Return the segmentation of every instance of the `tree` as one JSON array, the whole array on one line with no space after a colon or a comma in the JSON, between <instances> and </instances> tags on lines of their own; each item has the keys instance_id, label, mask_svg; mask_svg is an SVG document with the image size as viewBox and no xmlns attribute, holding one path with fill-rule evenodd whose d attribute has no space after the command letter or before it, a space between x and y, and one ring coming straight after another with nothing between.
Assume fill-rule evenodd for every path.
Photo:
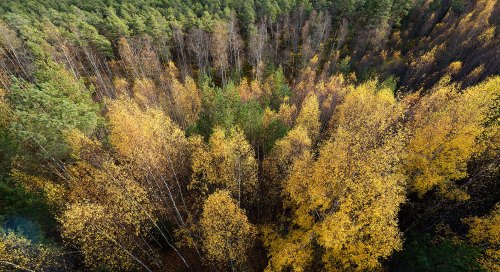
<instances>
[{"instance_id":1,"label":"tree","mask_svg":"<svg viewBox=\"0 0 500 272\"><path fill-rule=\"evenodd\" d=\"M227 24L228 36L228 45L229 55L230 61L232 66L235 67L237 76L240 77L241 75L241 71L243 52L243 41L239 34L238 35L239 30L235 13L230 13L229 20Z\"/></svg>"},{"instance_id":2,"label":"tree","mask_svg":"<svg viewBox=\"0 0 500 272\"><path fill-rule=\"evenodd\" d=\"M409 125L412 136L406 151L408 155L405 161L406 171L410 179L410 187L421 196L436 186L442 195L452 198L469 198L466 194L454 185L453 180L461 179L467 176L467 162L473 154L480 150L481 145L476 144L476 138L484 132L483 123L495 97L498 93L499 79L495 77L475 87L467 89L460 94L456 85L447 83L447 77L435 87L431 93L423 97L417 104L413 110L412 120Z\"/></svg>"},{"instance_id":3,"label":"tree","mask_svg":"<svg viewBox=\"0 0 500 272\"><path fill-rule=\"evenodd\" d=\"M397 225L397 215L400 205L404 200L404 177L398 168L404 143L404 138L394 125L398 122L403 109L396 101L390 90L377 90L375 83L371 82L352 89L343 102L336 110L336 128L332 136L320 149L317 161L310 152L306 152L295 161L290 176L285 182L284 193L289 201L289 206L293 208L292 227L285 236L267 242L270 247L271 257L268 270L282 270L290 266L297 270L305 270L311 262L316 243L324 249L322 259L326 269L353 270L359 271L373 269L380 266L379 260L388 256L401 247L401 238ZM296 248L290 252L288 248Z\"/></svg>"},{"instance_id":4,"label":"tree","mask_svg":"<svg viewBox=\"0 0 500 272\"><path fill-rule=\"evenodd\" d=\"M238 129L232 129L227 132L219 128L216 128L210 137L208 145L199 144L197 149L193 151L192 160L192 180L190 186L199 190L204 195L209 194L218 189L227 189L235 199L237 199L239 205L255 201L257 185L257 162L254 157L255 155L254 151L245 139L242 131Z\"/></svg>"},{"instance_id":5,"label":"tree","mask_svg":"<svg viewBox=\"0 0 500 272\"><path fill-rule=\"evenodd\" d=\"M170 87L175 106L175 109L172 109L173 113L171 114L178 116L180 123L184 129L186 129L194 125L198 118L198 116L201 110L201 96L200 92L192 78L188 76L184 79L184 83L181 83L177 78L178 74L177 69L173 63L174 62L169 62L167 69L168 79L168 83Z\"/></svg>"},{"instance_id":6,"label":"tree","mask_svg":"<svg viewBox=\"0 0 500 272\"><path fill-rule=\"evenodd\" d=\"M266 196L261 199L266 208L265 210L267 215L273 216L278 213L281 209L282 200L281 196L286 181L292 170L295 160L302 159L304 155L312 150L312 142L308 135L307 130L301 126L297 126L291 130L281 139L277 140L274 146L267 157L265 157L262 165L265 182L262 183L262 190Z\"/></svg>"},{"instance_id":7,"label":"tree","mask_svg":"<svg viewBox=\"0 0 500 272\"><path fill-rule=\"evenodd\" d=\"M212 61L215 68L218 69L222 79L222 82L225 83L227 79L227 71L229 67L229 59L228 50L229 42L228 32L226 26L223 22L216 22L213 27L212 32L210 48L210 52L212 57Z\"/></svg>"},{"instance_id":8,"label":"tree","mask_svg":"<svg viewBox=\"0 0 500 272\"><path fill-rule=\"evenodd\" d=\"M69 150L65 143L63 133L68 130L78 129L86 134L92 133L99 121L97 113L97 107L91 99L90 92L81 81L76 80L61 66L49 61L48 65L37 72L37 84L32 84L20 79L14 80L7 95L7 99L14 113L15 122L11 123L10 130L16 137L24 151L32 156L46 160L52 158L57 160L66 158Z\"/></svg>"},{"instance_id":9,"label":"tree","mask_svg":"<svg viewBox=\"0 0 500 272\"><path fill-rule=\"evenodd\" d=\"M280 183L285 180L291 172L294 162L297 158L301 158L304 153L310 151L312 144L306 129L299 125L288 132L286 136L276 142L268 157L266 157L263 163L263 167L265 172L272 181L273 181L271 186L275 189L283 188Z\"/></svg>"},{"instance_id":10,"label":"tree","mask_svg":"<svg viewBox=\"0 0 500 272\"><path fill-rule=\"evenodd\" d=\"M130 32L127 23L117 15L115 10L112 8L108 8L107 11L106 21L105 21L107 28L110 33L110 36L113 37L114 42L123 37L124 38L128 37Z\"/></svg>"},{"instance_id":11,"label":"tree","mask_svg":"<svg viewBox=\"0 0 500 272\"><path fill-rule=\"evenodd\" d=\"M187 150L188 143L183 131L167 116L159 108L149 108L141 109L138 104L127 98L123 98L110 102L108 110L108 117L110 129L110 142L124 162L129 162L145 177L149 175L149 171L157 175L163 175L170 180L173 179L177 172L184 173L189 169L189 164L185 155Z\"/></svg>"},{"instance_id":12,"label":"tree","mask_svg":"<svg viewBox=\"0 0 500 272\"><path fill-rule=\"evenodd\" d=\"M180 127L176 124L158 108L149 108L141 109L138 104L127 98L116 100L109 104L108 116L110 131L110 143L117 153L118 159L143 186L158 205L166 210L168 206L173 208L174 218L178 219L182 227L183 220L180 209L186 207L183 192L186 185L185 181L189 175L190 164L190 155L188 141Z\"/></svg>"},{"instance_id":13,"label":"tree","mask_svg":"<svg viewBox=\"0 0 500 272\"><path fill-rule=\"evenodd\" d=\"M474 243L481 245L485 248L484 253L480 261L483 268L489 271L497 271L500 269L500 265L498 262L498 258L500 255L500 239L499 235L500 227L500 204L496 204L492 211L487 215L483 217L479 217L471 218L467 220L469 224L470 228L468 235L469 239Z\"/></svg>"},{"instance_id":14,"label":"tree","mask_svg":"<svg viewBox=\"0 0 500 272\"><path fill-rule=\"evenodd\" d=\"M51 271L63 269L63 263L64 261L60 256L62 252L58 248L40 243L36 243L21 235L12 231L6 231L0 227L0 269L7 272L12 271Z\"/></svg>"},{"instance_id":15,"label":"tree","mask_svg":"<svg viewBox=\"0 0 500 272\"><path fill-rule=\"evenodd\" d=\"M196 59L197 65L200 70L205 73L207 72L207 67L209 64L209 49L210 39L209 34L205 31L201 29L195 28L191 28L188 34L188 45L191 51L194 55Z\"/></svg>"},{"instance_id":16,"label":"tree","mask_svg":"<svg viewBox=\"0 0 500 272\"><path fill-rule=\"evenodd\" d=\"M299 113L295 122L296 126L301 126L307 130L308 135L313 142L315 142L319 136L321 124L320 121L320 112L318 99L314 93L312 93L307 96L302 104L302 107Z\"/></svg>"},{"instance_id":17,"label":"tree","mask_svg":"<svg viewBox=\"0 0 500 272\"><path fill-rule=\"evenodd\" d=\"M260 23L258 27L250 32L249 47L249 55L250 61L253 67L253 72L256 78L259 80L262 78L262 74L264 67L265 55L267 43L268 36L266 26L264 23Z\"/></svg>"},{"instance_id":18,"label":"tree","mask_svg":"<svg viewBox=\"0 0 500 272\"><path fill-rule=\"evenodd\" d=\"M77 131L68 136L73 148L74 158L80 160L66 171L69 177L67 188L67 207L59 218L62 228L62 235L65 240L81 249L86 264L90 267L97 269L108 269L129 270L139 267L151 271L145 263L152 258L154 263L155 252L150 249L144 249L148 239L147 235L156 223L155 209L162 208L153 205L146 190L127 173L126 169L115 164L108 155L103 152L101 143L87 138Z\"/></svg>"},{"instance_id":19,"label":"tree","mask_svg":"<svg viewBox=\"0 0 500 272\"><path fill-rule=\"evenodd\" d=\"M159 104L158 93L155 83L151 79L147 78L136 78L133 85L132 89L132 93L135 99L140 105L146 106L153 106Z\"/></svg>"},{"instance_id":20,"label":"tree","mask_svg":"<svg viewBox=\"0 0 500 272\"><path fill-rule=\"evenodd\" d=\"M253 242L256 234L256 229L248 220L243 210L239 208L238 203L231 197L231 193L225 189L214 193L209 196L204 203L202 217L200 221L200 225L203 238L203 247L207 255L207 260L220 262L231 267L233 271L237 270L241 265L247 261L249 249L253 246Z\"/></svg>"}]
</instances>

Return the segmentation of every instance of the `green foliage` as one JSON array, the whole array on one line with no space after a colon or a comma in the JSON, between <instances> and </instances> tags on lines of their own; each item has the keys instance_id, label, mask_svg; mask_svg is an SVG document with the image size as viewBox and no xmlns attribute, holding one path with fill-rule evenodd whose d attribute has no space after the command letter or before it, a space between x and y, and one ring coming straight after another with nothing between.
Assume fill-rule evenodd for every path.
<instances>
[{"instance_id":1,"label":"green foliage","mask_svg":"<svg viewBox=\"0 0 500 272\"><path fill-rule=\"evenodd\" d=\"M476 259L480 255L481 251L476 247L469 245L464 242L459 242L448 239L438 242L432 241L432 236L428 233L422 234L413 234L409 236L405 242L403 251L395 254L392 258L390 266L392 271L416 272L417 271L436 272L483 271Z\"/></svg>"},{"instance_id":2,"label":"green foliage","mask_svg":"<svg viewBox=\"0 0 500 272\"><path fill-rule=\"evenodd\" d=\"M39 159L64 159L69 151L64 139L64 132L75 128L87 134L91 134L98 124L97 107L91 100L90 93L81 82L76 81L59 65L49 62L49 66L36 72L37 84L30 83L20 79L14 79L6 98L12 108L15 121L11 123L10 130L25 152Z\"/></svg>"},{"instance_id":3,"label":"green foliage","mask_svg":"<svg viewBox=\"0 0 500 272\"><path fill-rule=\"evenodd\" d=\"M276 70L272 76L272 95L269 103L272 110L279 110L279 106L283 103L286 98L291 96L291 90L288 85L282 68L281 67Z\"/></svg>"},{"instance_id":4,"label":"green foliage","mask_svg":"<svg viewBox=\"0 0 500 272\"><path fill-rule=\"evenodd\" d=\"M45 199L38 194L26 191L21 185L17 184L8 178L0 179L0 214L8 217L15 216L21 216L32 220L40 224L44 230L53 230L56 222L52 217ZM2 222L0 219L0 226Z\"/></svg>"},{"instance_id":5,"label":"green foliage","mask_svg":"<svg viewBox=\"0 0 500 272\"><path fill-rule=\"evenodd\" d=\"M211 87L207 85L202 86L202 105L203 109L200 115L201 116L197 123L198 131L203 135L208 136L211 132L211 128L218 126L228 130L235 126L237 126L243 130L245 134L252 142L256 142L260 136L263 128L262 121L263 110L260 104L256 100L251 100L247 102L241 101L234 83L230 83L222 88L216 87Z\"/></svg>"}]
</instances>

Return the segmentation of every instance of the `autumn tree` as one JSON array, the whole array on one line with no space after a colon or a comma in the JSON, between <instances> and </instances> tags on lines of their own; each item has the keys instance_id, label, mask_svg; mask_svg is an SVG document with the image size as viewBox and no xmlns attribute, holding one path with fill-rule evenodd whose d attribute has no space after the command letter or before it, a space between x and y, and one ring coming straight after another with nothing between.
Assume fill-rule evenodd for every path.
<instances>
[{"instance_id":1,"label":"autumn tree","mask_svg":"<svg viewBox=\"0 0 500 272\"><path fill-rule=\"evenodd\" d=\"M176 215L181 221L180 209L179 205L185 206L183 194L186 184L184 180L188 175L190 167L190 159L188 145L188 141L180 127L176 124L158 108L149 108L141 109L138 104L127 98L112 101L109 106L108 117L110 129L110 138L111 144L118 154L118 159L129 169L131 174L138 180L158 203L162 203L163 207L173 206Z\"/></svg>"},{"instance_id":2,"label":"autumn tree","mask_svg":"<svg viewBox=\"0 0 500 272\"><path fill-rule=\"evenodd\" d=\"M0 269L7 272L12 271L51 271L63 269L64 265L64 260L60 257L62 252L57 248L53 246L31 241L30 239L12 231L6 231L0 227Z\"/></svg>"},{"instance_id":3,"label":"autumn tree","mask_svg":"<svg viewBox=\"0 0 500 272\"><path fill-rule=\"evenodd\" d=\"M112 145L123 158L146 171L148 168L157 171L170 173L169 176L173 176L170 164L173 163L181 167L187 167L181 163L185 162L181 155L187 146L187 141L181 129L167 116L158 108L151 108L141 109L137 103L125 98L113 101L109 106L108 116L110 127L110 137Z\"/></svg>"},{"instance_id":4,"label":"autumn tree","mask_svg":"<svg viewBox=\"0 0 500 272\"><path fill-rule=\"evenodd\" d=\"M132 88L132 93L134 98L140 105L147 106L159 105L158 96L158 91L155 84L151 79L147 78L138 78L134 80Z\"/></svg>"},{"instance_id":5,"label":"autumn tree","mask_svg":"<svg viewBox=\"0 0 500 272\"><path fill-rule=\"evenodd\" d=\"M301 126L306 129L309 137L313 142L316 141L319 135L321 126L320 121L320 114L319 103L317 98L315 94L311 93L306 98L302 104L302 106L295 123L296 126Z\"/></svg>"},{"instance_id":6,"label":"autumn tree","mask_svg":"<svg viewBox=\"0 0 500 272\"><path fill-rule=\"evenodd\" d=\"M198 118L198 116L201 110L201 96L200 91L191 77L186 76L183 84L178 78L178 72L173 62L169 62L167 68L167 81L172 94L174 104L171 110L171 114L178 117L180 123L183 128L186 129L194 125Z\"/></svg>"},{"instance_id":7,"label":"autumn tree","mask_svg":"<svg viewBox=\"0 0 500 272\"><path fill-rule=\"evenodd\" d=\"M213 31L211 38L210 51L214 67L218 70L222 78L222 82L226 82L228 69L229 69L228 41L229 39L228 34L228 30L223 22L216 22L213 27L212 31Z\"/></svg>"},{"instance_id":8,"label":"autumn tree","mask_svg":"<svg viewBox=\"0 0 500 272\"><path fill-rule=\"evenodd\" d=\"M239 29L238 24L235 13L231 13L227 24L228 38L228 43L229 57L231 65L235 68L236 75L240 76L241 74L243 54L243 46L244 44L242 39L239 34Z\"/></svg>"},{"instance_id":9,"label":"autumn tree","mask_svg":"<svg viewBox=\"0 0 500 272\"><path fill-rule=\"evenodd\" d=\"M406 150L408 155L405 161L405 167L407 174L410 178L410 187L421 196L436 186L442 195L452 198L469 198L466 194L457 188L453 181L467 177L467 163L471 156L480 149L480 145L476 144L476 138L483 133L484 129L483 123L490 108L494 97L498 95L499 78L495 77L483 83L459 93L457 85L448 83L446 77L434 88L432 92L421 99L414 108L412 118L410 123L411 139Z\"/></svg>"},{"instance_id":10,"label":"autumn tree","mask_svg":"<svg viewBox=\"0 0 500 272\"><path fill-rule=\"evenodd\" d=\"M286 179L291 172L295 159L301 158L304 152L309 152L312 146L312 142L308 135L307 130L302 126L299 125L288 132L286 136L276 142L270 153L265 159L263 163L264 172L271 182L268 189L274 191L273 194L279 194L283 186L282 182Z\"/></svg>"},{"instance_id":11,"label":"autumn tree","mask_svg":"<svg viewBox=\"0 0 500 272\"><path fill-rule=\"evenodd\" d=\"M335 117L337 126L333 135L320 149L319 157L316 161L310 152L306 152L295 161L289 178L285 181L284 192L293 208L293 226L284 237L268 231L267 243L270 248L271 258L268 267L268 271L281 270L291 266L294 270L306 270L311 264L316 243L324 248L322 259L326 268L344 270L350 269L360 271L380 267L379 259L388 257L395 250L401 248L401 237L397 225L397 213L404 198L404 177L398 167L404 142L401 134L395 125L402 114L402 108L388 89L378 90L373 82L352 89L346 98L344 103L337 108Z\"/></svg>"},{"instance_id":12,"label":"autumn tree","mask_svg":"<svg viewBox=\"0 0 500 272\"><path fill-rule=\"evenodd\" d=\"M249 222L247 217L236 201L231 196L231 192L224 190L220 190L210 195L206 200L203 206L203 212L200 222L203 238L203 246L208 260L218 262L230 266L233 271L241 269L240 267L248 260L248 251L253 245L256 234L256 228Z\"/></svg>"},{"instance_id":13,"label":"autumn tree","mask_svg":"<svg viewBox=\"0 0 500 272\"><path fill-rule=\"evenodd\" d=\"M80 132L73 131L67 136L72 148L72 156L79 161L68 168L67 173L69 177L67 181L67 206L59 219L62 226L62 236L71 244L81 249L87 266L97 269L109 269L130 270L134 268L141 267L149 271L147 264L155 262L155 252L150 249L146 249L147 234L155 225L156 217L154 212L156 208L151 201L148 192L128 173L126 168L116 165L110 156L104 151L101 142L88 138Z\"/></svg>"},{"instance_id":14,"label":"autumn tree","mask_svg":"<svg viewBox=\"0 0 500 272\"><path fill-rule=\"evenodd\" d=\"M190 50L194 55L198 68L202 72L207 72L207 67L209 64L209 59L210 53L209 49L210 39L209 34L205 31L201 29L195 28L191 28L188 34L188 45Z\"/></svg>"},{"instance_id":15,"label":"autumn tree","mask_svg":"<svg viewBox=\"0 0 500 272\"><path fill-rule=\"evenodd\" d=\"M254 157L254 151L244 137L243 132L239 129L232 129L226 132L220 128L216 128L210 137L208 145L202 143L198 144L199 147L193 151L192 160L192 180L190 186L199 190L204 195L214 192L217 189L227 189L239 204L253 202L256 196L257 182L257 162ZM202 140L198 138L198 143Z\"/></svg>"},{"instance_id":16,"label":"autumn tree","mask_svg":"<svg viewBox=\"0 0 500 272\"><path fill-rule=\"evenodd\" d=\"M253 67L253 73L257 79L262 79L262 74L264 67L265 55L267 47L267 43L268 35L265 23L261 22L258 27L250 32L249 49L249 58L251 63Z\"/></svg>"},{"instance_id":17,"label":"autumn tree","mask_svg":"<svg viewBox=\"0 0 500 272\"><path fill-rule=\"evenodd\" d=\"M500 204L497 204L489 214L483 217L479 217L471 218L467 220L469 224L470 228L468 236L472 242L482 245L485 248L483 256L480 261L483 268L489 271L496 271L500 269L500 265L498 262L498 258L500 254L500 239L499 235L500 229Z\"/></svg>"}]
</instances>

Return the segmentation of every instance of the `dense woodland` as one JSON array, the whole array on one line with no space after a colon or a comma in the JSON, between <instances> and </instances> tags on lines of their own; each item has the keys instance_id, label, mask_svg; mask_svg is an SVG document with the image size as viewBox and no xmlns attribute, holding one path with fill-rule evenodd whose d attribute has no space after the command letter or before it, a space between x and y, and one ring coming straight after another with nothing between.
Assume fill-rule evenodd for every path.
<instances>
[{"instance_id":1,"label":"dense woodland","mask_svg":"<svg viewBox=\"0 0 500 272\"><path fill-rule=\"evenodd\" d=\"M500 178L499 171L500 65L500 0L1 0L0 5L0 271L410 271L500 271Z\"/></svg>"}]
</instances>

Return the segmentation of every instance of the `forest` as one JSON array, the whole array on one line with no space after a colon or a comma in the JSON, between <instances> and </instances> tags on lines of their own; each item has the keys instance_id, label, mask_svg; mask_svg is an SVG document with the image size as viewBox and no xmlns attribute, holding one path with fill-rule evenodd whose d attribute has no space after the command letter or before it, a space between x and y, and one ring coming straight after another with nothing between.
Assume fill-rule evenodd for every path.
<instances>
[{"instance_id":1,"label":"forest","mask_svg":"<svg viewBox=\"0 0 500 272\"><path fill-rule=\"evenodd\" d=\"M229 271L304 272L313 271L386 271L391 272L500 271L500 0L0 0L0 272Z\"/></svg>"}]
</instances>

